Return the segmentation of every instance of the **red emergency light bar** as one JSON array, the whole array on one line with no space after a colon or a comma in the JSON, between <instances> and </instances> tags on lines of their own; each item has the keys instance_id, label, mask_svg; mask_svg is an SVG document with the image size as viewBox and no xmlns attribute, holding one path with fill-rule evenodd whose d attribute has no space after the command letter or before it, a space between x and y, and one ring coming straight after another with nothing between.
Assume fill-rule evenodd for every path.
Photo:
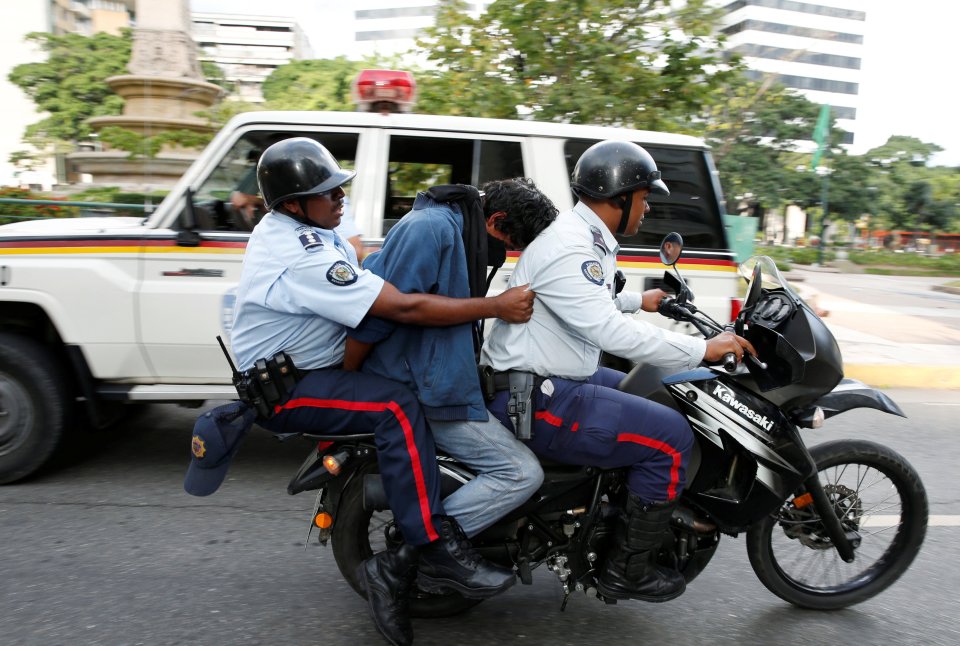
<instances>
[{"instance_id":1,"label":"red emergency light bar","mask_svg":"<svg viewBox=\"0 0 960 646\"><path fill-rule=\"evenodd\" d=\"M411 73L406 71L365 69L359 73L352 86L352 95L359 111L376 112L409 112L415 102L416 84Z\"/></svg>"}]
</instances>

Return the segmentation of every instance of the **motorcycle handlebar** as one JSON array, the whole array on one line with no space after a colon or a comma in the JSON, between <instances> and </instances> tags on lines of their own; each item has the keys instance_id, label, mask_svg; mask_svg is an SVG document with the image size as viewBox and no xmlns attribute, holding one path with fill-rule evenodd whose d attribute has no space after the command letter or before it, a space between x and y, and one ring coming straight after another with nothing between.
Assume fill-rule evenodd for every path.
<instances>
[{"instance_id":1,"label":"motorcycle handlebar","mask_svg":"<svg viewBox=\"0 0 960 646\"><path fill-rule=\"evenodd\" d=\"M727 371L728 373L732 373L736 371L738 364L737 358L734 352L729 352L724 355L721 362L723 369Z\"/></svg>"}]
</instances>

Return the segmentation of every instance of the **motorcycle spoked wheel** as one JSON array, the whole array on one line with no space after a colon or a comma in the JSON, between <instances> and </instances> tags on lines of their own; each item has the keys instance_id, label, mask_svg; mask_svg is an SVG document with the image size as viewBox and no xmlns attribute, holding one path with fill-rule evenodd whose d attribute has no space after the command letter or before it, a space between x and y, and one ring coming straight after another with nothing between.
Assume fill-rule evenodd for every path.
<instances>
[{"instance_id":1,"label":"motorcycle spoked wheel","mask_svg":"<svg viewBox=\"0 0 960 646\"><path fill-rule=\"evenodd\" d=\"M363 471L353 477L342 493L331 537L332 549L338 568L345 579L355 592L365 597L356 578L356 570L359 565L374 554L400 544L402 540L390 510L371 512L363 509ZM467 599L455 593L443 594L433 594L422 591L415 586L408 604L411 617L436 618L457 615L483 601Z\"/></svg>"},{"instance_id":2,"label":"motorcycle spoked wheel","mask_svg":"<svg viewBox=\"0 0 960 646\"><path fill-rule=\"evenodd\" d=\"M760 581L777 596L800 607L822 610L840 609L872 598L897 580L911 564L925 536L928 514L927 497L918 473L903 457L886 447L872 442L841 440L812 447L811 453L816 463L820 480L846 531L859 537L853 563L845 563L836 551L812 504L797 508L792 497L775 513L754 525L747 533L747 548L751 564Z\"/></svg>"}]
</instances>

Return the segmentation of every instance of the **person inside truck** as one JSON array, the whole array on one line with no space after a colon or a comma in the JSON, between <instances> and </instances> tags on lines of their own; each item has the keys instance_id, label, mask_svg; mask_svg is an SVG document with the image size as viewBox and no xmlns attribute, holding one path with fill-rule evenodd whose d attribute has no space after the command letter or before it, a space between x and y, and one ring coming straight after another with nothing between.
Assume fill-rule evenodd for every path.
<instances>
[{"instance_id":1,"label":"person inside truck","mask_svg":"<svg viewBox=\"0 0 960 646\"><path fill-rule=\"evenodd\" d=\"M403 325L370 315L348 333L348 347L356 345L359 351L347 353L358 362L365 357L362 372L401 382L416 393L437 446L469 468L477 475L442 501L447 513L455 518L467 537L475 536L534 495L543 481L543 471L535 455L486 410L475 359L482 339L475 323L440 328ZM418 194L411 210L390 229L380 250L368 256L364 267L405 292L433 293L460 298L487 294L487 230L498 231L512 248L522 249L555 219L558 209L529 179L519 178L486 183L482 194L472 185L442 185ZM421 563L419 576L430 575L429 565Z\"/></svg>"},{"instance_id":2,"label":"person inside truck","mask_svg":"<svg viewBox=\"0 0 960 646\"><path fill-rule=\"evenodd\" d=\"M265 206L263 198L260 194L257 178L257 163L262 153L255 149L249 152L249 161L253 164L245 175L241 178L236 187L229 196L230 204L236 214L235 223L239 230L252 231L265 213ZM360 262L363 258L363 248L361 234L350 209L348 196L343 197L343 214L340 223L337 228L338 235L352 245ZM289 136L277 134L270 139L275 143Z\"/></svg>"},{"instance_id":3,"label":"person inside truck","mask_svg":"<svg viewBox=\"0 0 960 646\"><path fill-rule=\"evenodd\" d=\"M431 294L406 294L368 270L359 268L355 251L343 242L335 230L342 217L343 186L356 172L343 170L325 147L311 138L294 137L267 147L258 163L258 183L269 212L252 232L243 262L230 340L241 371L249 372L258 361L292 360L297 378L289 392L277 393L256 423L273 432L374 433L384 489L405 542L402 547L376 554L357 571L377 628L393 644L411 644L412 634L405 604L417 563L430 574L430 585L449 588L473 598L486 598L502 592L516 582L513 572L480 558L469 546L457 521L443 511L433 440L416 396L403 384L371 374L342 369L353 362L346 346L346 329L357 325L368 314L412 325L451 326L491 317L517 323L531 318L533 294L521 287L492 298L452 298Z\"/></svg>"},{"instance_id":4,"label":"person inside truck","mask_svg":"<svg viewBox=\"0 0 960 646\"><path fill-rule=\"evenodd\" d=\"M642 309L654 313L665 293L658 289L617 294L614 282L618 244L614 234L635 235L648 209L647 196L651 191L670 194L651 155L632 142L603 141L587 149L579 159L572 174L571 187L580 201L528 245L508 284L529 283L538 295L532 319L526 324L503 325L495 321L481 352L481 364L492 368L494 379L489 408L505 426L530 439L528 445L538 456L562 463L609 468L631 467L627 477L628 493L616 532L616 541L599 580L599 592L608 598L666 601L681 595L686 585L680 572L656 565L657 550L685 483L685 470L694 442L687 419L674 409L616 389L625 374L598 366L602 351L639 363L693 370L703 359L716 360L733 351L739 359L752 348L746 340L727 332L708 341L666 330L624 314ZM534 403L535 414L523 419L508 413L518 396ZM515 383L529 384L526 392L515 392Z\"/></svg>"}]
</instances>

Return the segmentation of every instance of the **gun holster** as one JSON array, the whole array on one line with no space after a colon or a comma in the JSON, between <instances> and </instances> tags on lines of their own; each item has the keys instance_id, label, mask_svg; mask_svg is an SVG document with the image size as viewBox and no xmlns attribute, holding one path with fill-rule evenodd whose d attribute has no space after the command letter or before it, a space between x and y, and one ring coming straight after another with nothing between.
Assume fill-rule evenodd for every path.
<instances>
[{"instance_id":1,"label":"gun holster","mask_svg":"<svg viewBox=\"0 0 960 646\"><path fill-rule=\"evenodd\" d=\"M508 376L510 397L508 403L507 412L515 428L516 437L521 440L529 440L532 436L533 407L532 392L534 387L535 375L529 372L510 371Z\"/></svg>"},{"instance_id":2,"label":"gun holster","mask_svg":"<svg viewBox=\"0 0 960 646\"><path fill-rule=\"evenodd\" d=\"M242 373L235 374L233 381L240 400L252 407L260 419L269 419L274 413L275 407L285 401L293 391L299 378L299 372L288 355L283 351L267 359L259 359L254 363L254 367Z\"/></svg>"},{"instance_id":3,"label":"gun holster","mask_svg":"<svg viewBox=\"0 0 960 646\"><path fill-rule=\"evenodd\" d=\"M478 373L481 389L486 401L490 402L495 399L497 391L495 379L495 372L491 365L478 365Z\"/></svg>"}]
</instances>

